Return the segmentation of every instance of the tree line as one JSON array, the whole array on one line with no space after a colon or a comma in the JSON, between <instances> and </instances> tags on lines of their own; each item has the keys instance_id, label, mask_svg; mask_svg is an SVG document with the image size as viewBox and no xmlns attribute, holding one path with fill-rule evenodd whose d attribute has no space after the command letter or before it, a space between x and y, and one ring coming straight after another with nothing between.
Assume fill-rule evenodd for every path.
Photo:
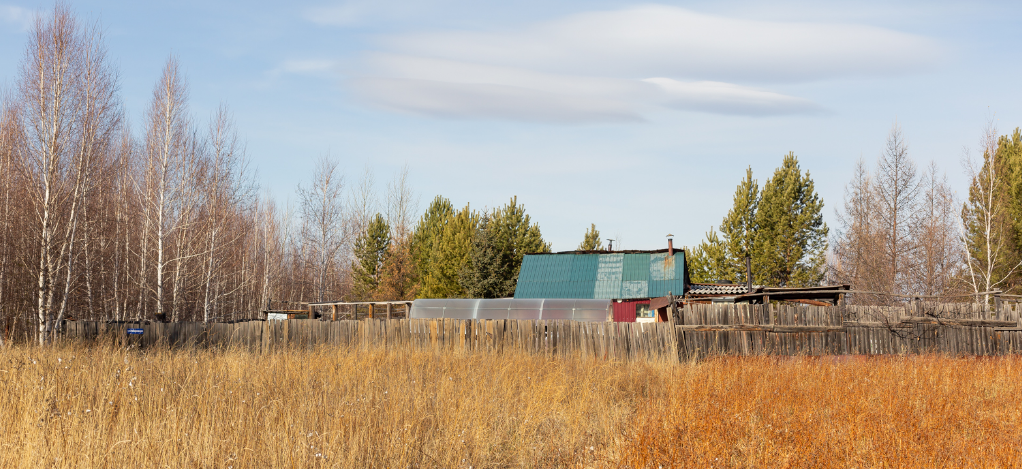
<instances>
[{"instance_id":1,"label":"tree line","mask_svg":"<svg viewBox=\"0 0 1022 469\"><path fill-rule=\"evenodd\" d=\"M978 158L967 149L962 161L970 182L966 200L960 201L944 175L933 162L920 173L908 153L908 148L898 125L893 127L873 170L860 160L846 189L844 208L840 219L842 228L836 240L830 274L833 280L853 284L854 288L888 295L858 295L861 302L890 303L899 295L935 298L952 301L990 301L990 292L1018 293L1022 284L1022 133L1017 127L1010 135L999 135L991 122L982 135Z\"/></svg>"},{"instance_id":2,"label":"tree line","mask_svg":"<svg viewBox=\"0 0 1022 469\"><path fill-rule=\"evenodd\" d=\"M65 319L191 321L228 321L252 318L265 308L313 301L407 299L418 297L507 296L513 292L523 253L550 250L518 199L493 210L454 209L450 201L438 196L421 216L405 168L388 183L383 200L378 199L374 175L369 170L350 188L336 162L325 156L318 161L311 179L297 188L294 201L281 208L260 189L228 107L222 104L206 121L189 112L188 87L176 57L168 58L136 131L132 129L118 91L119 76L107 54L99 25L82 21L66 5L58 4L51 12L36 18L14 85L0 92L0 342L17 333L48 340Z\"/></svg>"},{"instance_id":3,"label":"tree line","mask_svg":"<svg viewBox=\"0 0 1022 469\"><path fill-rule=\"evenodd\" d=\"M691 281L746 283L745 257L751 258L754 285L803 287L825 284L850 284L853 290L869 293L851 295L852 302L889 304L915 297L955 301L990 300L986 292L1018 293L1022 288L1022 131L1015 129L1010 135L1001 135L990 125L983 134L979 159L967 151L962 161L971 182L966 200L960 201L945 175L934 162L920 170L912 157L900 126L893 125L884 147L872 165L860 158L845 189L843 204L835 213L838 226L833 235L822 220L823 202L817 195L808 172L802 174L794 154L788 154L761 190L750 168L734 193L733 205L716 230L712 229L690 255Z\"/></svg>"},{"instance_id":4,"label":"tree line","mask_svg":"<svg viewBox=\"0 0 1022 469\"><path fill-rule=\"evenodd\" d=\"M826 261L828 228L822 217L823 202L817 194L810 174L801 170L796 155L789 153L761 189L750 168L746 169L746 176L738 186L733 197L733 205L717 229L709 231L704 239L690 254L689 267L692 281L696 283L709 282L747 283L746 257L751 259L752 283L757 284L783 286L805 286L818 285L824 278Z\"/></svg>"}]
</instances>

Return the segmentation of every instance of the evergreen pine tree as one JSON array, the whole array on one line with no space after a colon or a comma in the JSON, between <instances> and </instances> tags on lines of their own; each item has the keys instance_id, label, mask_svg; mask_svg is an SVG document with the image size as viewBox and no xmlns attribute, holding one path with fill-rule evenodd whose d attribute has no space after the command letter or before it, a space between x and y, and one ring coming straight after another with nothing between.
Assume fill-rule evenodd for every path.
<instances>
[{"instance_id":1,"label":"evergreen pine tree","mask_svg":"<svg viewBox=\"0 0 1022 469\"><path fill-rule=\"evenodd\" d=\"M471 261L461 275L462 286L474 297L489 297L493 298L513 296L523 257L528 253L550 252L550 244L543 240L538 225L531 223L531 217L525 213L524 206L517 203L515 196L507 205L494 211L484 218L485 223L480 225L480 229L474 239Z\"/></svg>"},{"instance_id":2,"label":"evergreen pine tree","mask_svg":"<svg viewBox=\"0 0 1022 469\"><path fill-rule=\"evenodd\" d=\"M817 286L823 280L828 229L822 218L823 203L815 192L814 184L808 173L802 174L794 153L789 153L769 181L764 186L757 211L755 222L758 227L753 249L754 275L763 284L775 286Z\"/></svg>"},{"instance_id":3,"label":"evergreen pine tree","mask_svg":"<svg viewBox=\"0 0 1022 469\"><path fill-rule=\"evenodd\" d=\"M481 217L479 228L475 234L470 262L463 271L461 277L461 283L468 296L474 298L496 298L508 296L504 293L510 289L513 295L514 285L509 285L507 270L511 260L507 250L502 249L497 240L495 230L491 228L491 213Z\"/></svg>"},{"instance_id":4,"label":"evergreen pine tree","mask_svg":"<svg viewBox=\"0 0 1022 469\"><path fill-rule=\"evenodd\" d=\"M420 219L412 234L410 252L415 274L414 278L420 286L418 294L422 297L428 298L433 296L424 296L433 292L425 288L426 278L434 269L434 263L438 260L436 252L441 238L446 227L456 212L451 202L438 194L431 203Z\"/></svg>"},{"instance_id":5,"label":"evergreen pine tree","mask_svg":"<svg viewBox=\"0 0 1022 469\"><path fill-rule=\"evenodd\" d=\"M997 152L997 161L1006 166L1002 172L1006 178L1006 197L1000 199L1007 202L1007 208L1012 225L1011 230L1011 242L1010 249L1012 253L1011 257L1022 260L1022 130L1016 128L1010 136L1004 135L998 139ZM1016 269L1011 274L1005 284L1006 289L1013 289L1022 284L1022 271Z\"/></svg>"},{"instance_id":6,"label":"evergreen pine tree","mask_svg":"<svg viewBox=\"0 0 1022 469\"><path fill-rule=\"evenodd\" d=\"M585 251L604 250L599 231L595 228L595 224L591 224L591 227L586 231L583 242L579 245L578 250L581 251Z\"/></svg>"},{"instance_id":7,"label":"evergreen pine tree","mask_svg":"<svg viewBox=\"0 0 1022 469\"><path fill-rule=\"evenodd\" d=\"M420 268L420 284L418 298L453 298L464 297L465 293L460 283L460 275L462 270L469 261L473 239L479 220L479 215L467 206L456 213L447 216L446 220L438 224L438 235L432 239L431 250L426 254L419 253L428 260L425 269Z\"/></svg>"},{"instance_id":8,"label":"evergreen pine tree","mask_svg":"<svg viewBox=\"0 0 1022 469\"><path fill-rule=\"evenodd\" d=\"M745 256L754 257L754 245L757 233L756 216L760 196L758 182L752 178L752 169L748 167L745 178L736 189L733 201L733 206L724 219L720 226L725 261L721 262L720 279L726 279L736 283L746 283L746 277Z\"/></svg>"},{"instance_id":9,"label":"evergreen pine tree","mask_svg":"<svg viewBox=\"0 0 1022 469\"><path fill-rule=\"evenodd\" d=\"M353 293L357 300L374 300L380 281L383 268L391 244L390 227L380 213L376 215L356 239L354 247L354 253L355 259L352 263Z\"/></svg>"},{"instance_id":10,"label":"evergreen pine tree","mask_svg":"<svg viewBox=\"0 0 1022 469\"><path fill-rule=\"evenodd\" d=\"M730 263L727 257L726 246L719 238L716 232L711 229L706 235L706 239L697 247L693 249L689 256L689 273L692 283L713 283L727 279Z\"/></svg>"},{"instance_id":11,"label":"evergreen pine tree","mask_svg":"<svg viewBox=\"0 0 1022 469\"><path fill-rule=\"evenodd\" d=\"M1002 135L994 144L995 130L989 129L983 155L983 164L979 170L971 169L972 178L968 200L963 204L962 213L970 283L974 291L1011 290L1017 280L1022 263L1022 255L1019 248L1018 196L1022 194L1022 163L1018 149L1022 136L1017 128L1011 138Z\"/></svg>"}]
</instances>

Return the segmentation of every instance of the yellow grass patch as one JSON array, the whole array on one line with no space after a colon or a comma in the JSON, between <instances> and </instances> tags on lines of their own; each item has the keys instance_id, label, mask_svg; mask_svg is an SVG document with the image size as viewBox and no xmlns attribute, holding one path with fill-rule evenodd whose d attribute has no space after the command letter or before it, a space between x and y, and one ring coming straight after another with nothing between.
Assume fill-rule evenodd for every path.
<instances>
[{"instance_id":1,"label":"yellow grass patch","mask_svg":"<svg viewBox=\"0 0 1022 469\"><path fill-rule=\"evenodd\" d=\"M626 364L577 359L552 359L521 354L455 356L428 351L396 351L323 348L313 352L270 353L149 350L142 352L110 348L57 346L52 348L18 347L0 350L0 467L781 467L1019 467L1022 362L1017 357L980 360L937 357L896 357L879 359L731 358L684 364Z\"/></svg>"}]
</instances>

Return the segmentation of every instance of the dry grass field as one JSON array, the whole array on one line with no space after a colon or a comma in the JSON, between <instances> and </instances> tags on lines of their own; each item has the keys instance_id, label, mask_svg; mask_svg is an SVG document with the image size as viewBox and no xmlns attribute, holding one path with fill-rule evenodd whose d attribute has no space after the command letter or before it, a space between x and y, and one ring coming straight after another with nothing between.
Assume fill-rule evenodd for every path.
<instances>
[{"instance_id":1,"label":"dry grass field","mask_svg":"<svg viewBox=\"0 0 1022 469\"><path fill-rule=\"evenodd\" d=\"M263 355L237 351L126 351L112 348L56 346L51 348L19 347L0 350L0 467L706 467L1022 467L1022 358L977 359L934 357L848 358L722 358L687 364L625 364L511 354L449 356L433 352L336 349Z\"/></svg>"}]
</instances>

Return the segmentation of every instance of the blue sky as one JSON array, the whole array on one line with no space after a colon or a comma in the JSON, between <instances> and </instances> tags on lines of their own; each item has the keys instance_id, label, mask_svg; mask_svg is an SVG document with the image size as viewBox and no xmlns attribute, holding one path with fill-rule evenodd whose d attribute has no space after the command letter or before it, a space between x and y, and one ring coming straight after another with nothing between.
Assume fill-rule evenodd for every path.
<instances>
[{"instance_id":1,"label":"blue sky","mask_svg":"<svg viewBox=\"0 0 1022 469\"><path fill-rule=\"evenodd\" d=\"M680 246L698 244L706 230L720 222L748 165L762 184L790 150L814 178L831 227L853 164L861 157L873 162L895 120L901 125L912 156L921 168L935 160L961 196L968 186L961 163L965 148L976 148L988 119L1004 133L1022 124L1020 7L1012 3L870 2L711 2L533 1L381 0L344 2L71 2L78 15L102 24L110 54L120 71L122 94L130 119L138 123L167 57L176 54L190 84L190 107L197 120L205 120L222 101L230 106L262 186L283 203L310 174L316 158L328 153L339 161L349 184L355 185L367 166L374 173L381 197L389 180L406 164L423 209L436 194L479 208L499 206L516 194L556 250L574 249L591 222L623 249L662 248L669 232ZM17 73L32 12L50 9L53 3L0 0L0 79L9 85Z\"/></svg>"}]
</instances>

